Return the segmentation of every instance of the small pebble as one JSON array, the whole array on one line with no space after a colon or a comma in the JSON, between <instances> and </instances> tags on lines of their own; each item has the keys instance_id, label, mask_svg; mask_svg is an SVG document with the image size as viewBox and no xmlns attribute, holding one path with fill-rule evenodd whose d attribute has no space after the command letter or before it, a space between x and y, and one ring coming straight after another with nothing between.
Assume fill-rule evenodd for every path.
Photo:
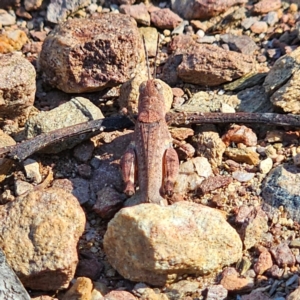
<instances>
[{"instance_id":1,"label":"small pebble","mask_svg":"<svg viewBox=\"0 0 300 300\"><path fill-rule=\"evenodd\" d=\"M262 174L268 174L271 169L272 169L273 165L273 160L269 157L267 157L267 158L261 161L260 160L259 169Z\"/></svg>"},{"instance_id":2,"label":"small pebble","mask_svg":"<svg viewBox=\"0 0 300 300\"><path fill-rule=\"evenodd\" d=\"M232 177L240 182L245 182L249 181L254 178L254 173L243 172L241 171L236 171L232 173Z\"/></svg>"},{"instance_id":3,"label":"small pebble","mask_svg":"<svg viewBox=\"0 0 300 300\"><path fill-rule=\"evenodd\" d=\"M24 166L25 172L27 177L34 181L36 183L41 183L42 179L42 177L39 170L39 166L38 162L32 159L26 159L24 162Z\"/></svg>"},{"instance_id":4,"label":"small pebble","mask_svg":"<svg viewBox=\"0 0 300 300\"><path fill-rule=\"evenodd\" d=\"M262 21L258 21L254 23L250 28L253 33L255 33L259 34L265 32L267 32L268 28L268 26L266 22Z\"/></svg>"}]
</instances>

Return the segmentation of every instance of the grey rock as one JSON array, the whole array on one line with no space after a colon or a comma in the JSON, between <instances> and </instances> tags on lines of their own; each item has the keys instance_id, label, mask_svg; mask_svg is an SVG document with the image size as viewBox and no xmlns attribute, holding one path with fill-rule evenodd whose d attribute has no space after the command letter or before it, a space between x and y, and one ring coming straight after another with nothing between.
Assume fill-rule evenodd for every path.
<instances>
[{"instance_id":1,"label":"grey rock","mask_svg":"<svg viewBox=\"0 0 300 300\"><path fill-rule=\"evenodd\" d=\"M198 290L199 286L199 282L193 282L186 280L182 280L178 282L176 282L171 284L165 289L164 294L167 295L168 299L183 299L187 296L194 293Z\"/></svg>"},{"instance_id":2,"label":"grey rock","mask_svg":"<svg viewBox=\"0 0 300 300\"><path fill-rule=\"evenodd\" d=\"M14 183L15 187L13 188L15 188L15 192L16 196L19 196L23 194L33 190L33 185L25 181L20 180L16 180Z\"/></svg>"},{"instance_id":3,"label":"grey rock","mask_svg":"<svg viewBox=\"0 0 300 300\"><path fill-rule=\"evenodd\" d=\"M40 134L49 132L58 129L73 125L92 120L103 118L103 115L99 108L92 103L88 99L80 97L76 97L52 110L48 111L47 112L43 111L27 120L25 126L25 137L28 139L36 136ZM88 135L82 135L82 136L61 141L53 146L48 147L43 151L50 153L57 153L63 150L71 148L78 144L88 137Z\"/></svg>"},{"instance_id":4,"label":"grey rock","mask_svg":"<svg viewBox=\"0 0 300 300\"><path fill-rule=\"evenodd\" d=\"M237 111L244 112L261 112L259 113L268 112L272 112L274 107L265 91L265 90L262 86L258 85L253 87L245 89L241 91L237 94L237 97L240 101L240 103L238 107L237 106Z\"/></svg>"},{"instance_id":5,"label":"grey rock","mask_svg":"<svg viewBox=\"0 0 300 300\"><path fill-rule=\"evenodd\" d=\"M25 109L25 108L30 106L34 103L36 88L36 73L34 68L32 64L26 59L19 55L15 53L0 55L0 116L9 115L11 119L22 113Z\"/></svg>"},{"instance_id":6,"label":"grey rock","mask_svg":"<svg viewBox=\"0 0 300 300\"><path fill-rule=\"evenodd\" d=\"M228 292L223 286L219 284L220 285L212 285L208 287L207 291L207 295L205 300L226 300L227 298Z\"/></svg>"},{"instance_id":7,"label":"grey rock","mask_svg":"<svg viewBox=\"0 0 300 300\"><path fill-rule=\"evenodd\" d=\"M140 281L154 285L163 285L168 281L173 281L183 274L208 274L214 270L237 261L242 255L242 243L237 233L226 221L221 212L211 208L190 202L182 201L166 207L148 203L121 209L110 222L103 241L104 250L111 265L124 277L133 281Z\"/></svg>"},{"instance_id":8,"label":"grey rock","mask_svg":"<svg viewBox=\"0 0 300 300\"><path fill-rule=\"evenodd\" d=\"M18 278L14 272L9 265L2 250L0 248L0 295L2 299L26 300L30 300L31 298Z\"/></svg>"},{"instance_id":9,"label":"grey rock","mask_svg":"<svg viewBox=\"0 0 300 300\"><path fill-rule=\"evenodd\" d=\"M241 23L242 27L246 30L247 30L258 20L257 17L251 17L244 19Z\"/></svg>"},{"instance_id":10,"label":"grey rock","mask_svg":"<svg viewBox=\"0 0 300 300\"><path fill-rule=\"evenodd\" d=\"M272 11L270 12L265 16L263 20L269 24L271 26L275 25L278 21L279 20L278 15L278 13L276 11Z\"/></svg>"},{"instance_id":11,"label":"grey rock","mask_svg":"<svg viewBox=\"0 0 300 300\"><path fill-rule=\"evenodd\" d=\"M287 55L285 55L278 59L275 63L265 79L263 86L268 94L272 94L278 89L283 86L300 67L300 47L295 50Z\"/></svg>"},{"instance_id":12,"label":"grey rock","mask_svg":"<svg viewBox=\"0 0 300 300\"><path fill-rule=\"evenodd\" d=\"M90 0L51 0L47 7L47 12L46 16L47 20L51 22L56 24L65 20L66 20L67 16L84 6L88 6L91 2Z\"/></svg>"},{"instance_id":13,"label":"grey rock","mask_svg":"<svg viewBox=\"0 0 300 300\"><path fill-rule=\"evenodd\" d=\"M24 161L24 168L26 175L26 177L32 180L36 183L40 183L42 181L42 177L39 168L39 163L36 161L32 159L29 158Z\"/></svg>"},{"instance_id":14,"label":"grey rock","mask_svg":"<svg viewBox=\"0 0 300 300\"><path fill-rule=\"evenodd\" d=\"M262 196L264 200L263 209L271 213L276 211L280 206L283 206L293 220L300 223L300 169L293 165L284 164L277 167L270 171L263 184L262 189Z\"/></svg>"},{"instance_id":15,"label":"grey rock","mask_svg":"<svg viewBox=\"0 0 300 300\"><path fill-rule=\"evenodd\" d=\"M221 41L229 45L230 50L240 52L244 54L251 55L258 49L258 47L254 41L249 36L243 35L239 36L231 34L224 34L220 36Z\"/></svg>"},{"instance_id":16,"label":"grey rock","mask_svg":"<svg viewBox=\"0 0 300 300\"><path fill-rule=\"evenodd\" d=\"M89 201L90 197L90 193L89 182L88 180L81 178L77 177L75 178L71 178L70 180L73 186L72 193L78 200L81 205Z\"/></svg>"},{"instance_id":17,"label":"grey rock","mask_svg":"<svg viewBox=\"0 0 300 300\"><path fill-rule=\"evenodd\" d=\"M214 36L210 36L206 35L197 39L197 43L204 44L212 44L216 41L216 37Z\"/></svg>"}]
</instances>

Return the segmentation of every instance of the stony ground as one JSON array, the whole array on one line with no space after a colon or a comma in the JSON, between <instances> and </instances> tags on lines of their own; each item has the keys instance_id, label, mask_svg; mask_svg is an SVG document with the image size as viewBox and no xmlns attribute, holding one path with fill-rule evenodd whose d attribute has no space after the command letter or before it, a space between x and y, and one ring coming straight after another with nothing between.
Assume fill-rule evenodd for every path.
<instances>
[{"instance_id":1,"label":"stony ground","mask_svg":"<svg viewBox=\"0 0 300 300\"><path fill-rule=\"evenodd\" d=\"M296 128L285 126L273 126L252 124L220 124L175 126L170 128L181 163L174 196L170 201L182 208L181 200L202 204L219 212L217 220L225 218L239 235L223 231L225 226L217 226L217 221L205 225L204 231L216 236L228 235L239 259L233 263L220 265L206 254L198 254L218 266L206 276L180 274L177 282L158 287L151 286L151 279L138 283L125 279L108 262L106 255L114 246L105 252L103 239L108 223L124 202L123 185L119 169L119 160L132 137L132 128L102 133L85 142L71 141L73 149L67 150L63 141L53 147L50 154L35 154L21 163L7 163L0 157L0 183L1 221L0 244L13 268L33 299L228 299L278 299L300 299L299 275L300 253L300 188L299 133ZM300 39L299 30L299 3L276 0L238 1L201 1L191 9L188 1L179 1L138 4L133 1L68 1L63 5L59 1L23 0L1 0L0 21L0 78L0 146L10 145L41 133L94 119L136 112L137 88L142 80L147 79L144 54L139 32L145 35L152 74L158 34L160 38L156 74L167 84L164 88L166 106L177 112L271 112L299 114ZM224 259L228 250L223 239L214 260ZM153 213L151 209L148 216L154 220L156 216L173 221L166 211ZM111 42L93 42L91 36L111 35ZM179 230L180 242L190 247L184 233ZM134 269L127 272L130 279L134 277ZM172 228L166 228L167 236L172 236ZM214 249L209 242L203 249ZM107 54L97 49L110 49ZM114 14L124 14L119 20ZM126 216L118 222L128 222ZM100 60L103 67L96 67ZM83 41L84 46L75 46Z\"/></svg>"}]
</instances>

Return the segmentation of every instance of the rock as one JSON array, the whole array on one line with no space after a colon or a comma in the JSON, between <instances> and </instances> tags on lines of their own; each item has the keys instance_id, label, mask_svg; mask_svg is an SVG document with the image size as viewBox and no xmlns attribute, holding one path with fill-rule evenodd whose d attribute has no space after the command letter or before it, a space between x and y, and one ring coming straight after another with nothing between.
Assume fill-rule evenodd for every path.
<instances>
[{"instance_id":1,"label":"rock","mask_svg":"<svg viewBox=\"0 0 300 300\"><path fill-rule=\"evenodd\" d=\"M150 299L153 300L167 300L169 299L167 296L156 289L154 290L143 283L138 283L134 286L133 290L134 294L139 296L139 299L144 300Z\"/></svg>"},{"instance_id":2,"label":"rock","mask_svg":"<svg viewBox=\"0 0 300 300\"><path fill-rule=\"evenodd\" d=\"M22 195L23 194L33 190L34 188L35 187L31 184L25 181L19 180L17 180L14 182L15 186L15 195L18 196Z\"/></svg>"},{"instance_id":3,"label":"rock","mask_svg":"<svg viewBox=\"0 0 300 300\"><path fill-rule=\"evenodd\" d=\"M43 0L25 0L24 3L24 4L26 11L30 11L37 10L42 6Z\"/></svg>"},{"instance_id":4,"label":"rock","mask_svg":"<svg viewBox=\"0 0 300 300\"><path fill-rule=\"evenodd\" d=\"M300 185L300 175L299 170L296 166L292 165L283 164L271 170L263 183L262 188L262 196L264 200L263 209L269 212L275 212L281 205L287 211L292 219L297 222L300 222L300 212L299 208L300 202L300 193L299 189Z\"/></svg>"},{"instance_id":5,"label":"rock","mask_svg":"<svg viewBox=\"0 0 300 300\"><path fill-rule=\"evenodd\" d=\"M254 270L256 274L261 275L267 270L273 266L272 258L270 253L267 251L263 251L262 254L261 252L257 261L254 265Z\"/></svg>"},{"instance_id":6,"label":"rock","mask_svg":"<svg viewBox=\"0 0 300 300\"><path fill-rule=\"evenodd\" d=\"M171 134L172 138L177 140L182 141L188 138L189 137L194 135L194 130L190 128L184 127L173 127L175 128L170 128L169 131Z\"/></svg>"},{"instance_id":7,"label":"rock","mask_svg":"<svg viewBox=\"0 0 300 300\"><path fill-rule=\"evenodd\" d=\"M250 28L252 32L258 34L262 33L267 32L268 28L268 26L266 22L262 21L256 21Z\"/></svg>"},{"instance_id":8,"label":"rock","mask_svg":"<svg viewBox=\"0 0 300 300\"><path fill-rule=\"evenodd\" d=\"M5 133L0 129L0 143L1 147L11 146L16 144L15 140L12 137Z\"/></svg>"},{"instance_id":9,"label":"rock","mask_svg":"<svg viewBox=\"0 0 300 300\"><path fill-rule=\"evenodd\" d=\"M197 44L186 54L183 55L182 61L177 68L178 76L185 82L207 86L216 86L233 80L241 77L255 70L255 64L253 57L232 51L227 51L219 47L212 45L203 45Z\"/></svg>"},{"instance_id":10,"label":"rock","mask_svg":"<svg viewBox=\"0 0 300 300\"><path fill-rule=\"evenodd\" d=\"M265 91L264 87L258 85L253 87L244 89L237 94L237 97L240 101L240 103L238 107L237 106L237 111L242 112L272 112L273 110L273 106L269 99L269 98Z\"/></svg>"},{"instance_id":11,"label":"rock","mask_svg":"<svg viewBox=\"0 0 300 300\"><path fill-rule=\"evenodd\" d=\"M234 171L232 174L232 178L233 178L240 182L247 182L253 179L255 175L254 173L245 172L241 171Z\"/></svg>"},{"instance_id":12,"label":"rock","mask_svg":"<svg viewBox=\"0 0 300 300\"><path fill-rule=\"evenodd\" d=\"M241 232L242 238L244 245L244 247L246 250L251 248L261 241L263 234L267 232L268 230L268 218L265 212L259 207L255 207L247 216L245 220L242 225Z\"/></svg>"},{"instance_id":13,"label":"rock","mask_svg":"<svg viewBox=\"0 0 300 300\"><path fill-rule=\"evenodd\" d=\"M130 293L126 291L121 291L115 290L117 291L112 291L105 295L104 299L102 300L136 300L136 297L134 296Z\"/></svg>"},{"instance_id":14,"label":"rock","mask_svg":"<svg viewBox=\"0 0 300 300\"><path fill-rule=\"evenodd\" d=\"M208 287L207 291L207 295L205 299L206 300L226 300L228 295L228 291L220 284L218 285L212 285Z\"/></svg>"},{"instance_id":15,"label":"rock","mask_svg":"<svg viewBox=\"0 0 300 300\"><path fill-rule=\"evenodd\" d=\"M175 13L168 8L164 8L164 9L155 10L150 13L151 21L154 25L154 26L159 28L160 29L173 29L182 22L182 19Z\"/></svg>"},{"instance_id":16,"label":"rock","mask_svg":"<svg viewBox=\"0 0 300 300\"><path fill-rule=\"evenodd\" d=\"M232 178L227 176L224 176L219 175L215 176L211 176L201 182L197 190L197 192L199 195L203 195L209 192L214 190L228 185L232 182Z\"/></svg>"},{"instance_id":17,"label":"rock","mask_svg":"<svg viewBox=\"0 0 300 300\"><path fill-rule=\"evenodd\" d=\"M76 273L76 277L87 277L94 281L98 279L101 274L103 268L103 264L99 262L96 255L91 252L84 251L79 253L79 262L77 266Z\"/></svg>"},{"instance_id":18,"label":"rock","mask_svg":"<svg viewBox=\"0 0 300 300\"><path fill-rule=\"evenodd\" d=\"M194 147L191 144L187 143L181 143L176 149L178 155L180 160L187 160L193 157L196 151Z\"/></svg>"},{"instance_id":19,"label":"rock","mask_svg":"<svg viewBox=\"0 0 300 300\"><path fill-rule=\"evenodd\" d=\"M218 268L233 263L242 257L242 245L237 233L225 220L221 212L208 207L189 202L182 201L166 207L148 203L122 209L110 222L104 237L104 250L110 263L124 277L133 281L142 281L154 285L163 285L167 282L172 281L184 274L207 274Z\"/></svg>"},{"instance_id":20,"label":"rock","mask_svg":"<svg viewBox=\"0 0 300 300\"><path fill-rule=\"evenodd\" d=\"M268 174L272 168L273 166L273 160L269 157L265 159L261 161L260 161L259 165L259 169L262 174Z\"/></svg>"},{"instance_id":21,"label":"rock","mask_svg":"<svg viewBox=\"0 0 300 300\"><path fill-rule=\"evenodd\" d=\"M204 0L171 0L172 9L184 18L189 20L196 19L208 19L211 17L216 16L224 12L232 6L247 2L244 0L229 0L225 1L219 0L208 1Z\"/></svg>"},{"instance_id":22,"label":"rock","mask_svg":"<svg viewBox=\"0 0 300 300\"><path fill-rule=\"evenodd\" d=\"M0 218L1 222L0 235L0 246L3 250L9 263L25 286L31 289L50 291L67 288L74 275L78 260L76 247L79 239L84 230L85 224L85 215L76 198L70 194L61 189L50 188L42 191L34 191L19 197L13 202L0 207Z\"/></svg>"},{"instance_id":23,"label":"rock","mask_svg":"<svg viewBox=\"0 0 300 300\"><path fill-rule=\"evenodd\" d=\"M92 167L90 165L86 164L82 164L77 166L77 171L79 176L86 179L90 179L92 175Z\"/></svg>"},{"instance_id":24,"label":"rock","mask_svg":"<svg viewBox=\"0 0 300 300\"><path fill-rule=\"evenodd\" d=\"M19 6L21 1L19 0L1 0L0 4L0 8L9 8L13 7L17 6L15 7Z\"/></svg>"},{"instance_id":25,"label":"rock","mask_svg":"<svg viewBox=\"0 0 300 300\"><path fill-rule=\"evenodd\" d=\"M128 114L136 114L138 110L139 89L140 85L148 79L145 73L140 73L132 79L122 85L120 92L120 96L118 100L121 108L126 108ZM173 95L171 87L160 79L156 79L154 80L163 87L162 91L165 102L165 106L167 113L170 109L173 101Z\"/></svg>"},{"instance_id":26,"label":"rock","mask_svg":"<svg viewBox=\"0 0 300 300\"><path fill-rule=\"evenodd\" d=\"M244 35L238 36L231 34L224 34L220 36L221 41L229 45L230 50L236 51L248 55L253 55L253 54L258 48L255 42L248 36Z\"/></svg>"},{"instance_id":27,"label":"rock","mask_svg":"<svg viewBox=\"0 0 300 300\"><path fill-rule=\"evenodd\" d=\"M12 52L21 50L24 45L28 42L28 38L25 32L21 30L17 29L11 29L0 34L0 53L5 54Z\"/></svg>"},{"instance_id":28,"label":"rock","mask_svg":"<svg viewBox=\"0 0 300 300\"><path fill-rule=\"evenodd\" d=\"M1 273L0 282L0 292L1 298L5 299L24 300L29 300L31 299L29 295L20 281L8 263L2 250L0 248L0 275Z\"/></svg>"},{"instance_id":29,"label":"rock","mask_svg":"<svg viewBox=\"0 0 300 300\"><path fill-rule=\"evenodd\" d=\"M279 20L278 15L279 14L275 11L271 11L264 17L263 21L267 22L270 26L274 26L278 21Z\"/></svg>"},{"instance_id":30,"label":"rock","mask_svg":"<svg viewBox=\"0 0 300 300\"><path fill-rule=\"evenodd\" d=\"M92 158L93 152L95 147L93 142L91 141L87 141L78 145L74 148L73 153L74 157L80 162L86 163L86 162Z\"/></svg>"},{"instance_id":31,"label":"rock","mask_svg":"<svg viewBox=\"0 0 300 300\"><path fill-rule=\"evenodd\" d=\"M36 161L32 159L29 158L24 161L24 168L26 175L26 177L32 180L36 183L41 183L42 179L42 177L39 168L39 163Z\"/></svg>"},{"instance_id":32,"label":"rock","mask_svg":"<svg viewBox=\"0 0 300 300\"><path fill-rule=\"evenodd\" d=\"M167 295L168 299L186 299L187 296L191 294L195 294L197 291L199 287L199 282L192 282L188 280L180 280L180 281L173 283L172 283L165 289L164 294Z\"/></svg>"},{"instance_id":33,"label":"rock","mask_svg":"<svg viewBox=\"0 0 300 300\"><path fill-rule=\"evenodd\" d=\"M138 3L140 4L132 5L121 5L119 9L121 13L127 14L128 15L135 19L137 23L146 26L150 26L150 16L148 12L147 8L144 3ZM156 38L155 41L157 40Z\"/></svg>"},{"instance_id":34,"label":"rock","mask_svg":"<svg viewBox=\"0 0 300 300\"><path fill-rule=\"evenodd\" d=\"M265 14L271 11L274 11L280 9L281 5L281 0L261 0L253 6L253 12L259 14Z\"/></svg>"},{"instance_id":35,"label":"rock","mask_svg":"<svg viewBox=\"0 0 300 300\"><path fill-rule=\"evenodd\" d=\"M287 296L286 300L296 300L300 298L300 287L299 287L295 289L292 293Z\"/></svg>"},{"instance_id":36,"label":"rock","mask_svg":"<svg viewBox=\"0 0 300 300\"><path fill-rule=\"evenodd\" d=\"M260 73L254 72L252 73L246 74L246 75L234 81L224 85L223 87L225 90L236 91L241 91L241 92L246 89L249 88L256 86L262 83L263 83L264 80L267 74L268 73Z\"/></svg>"},{"instance_id":37,"label":"rock","mask_svg":"<svg viewBox=\"0 0 300 300\"><path fill-rule=\"evenodd\" d=\"M288 112L294 114L299 114L300 112L300 105L298 100L300 95L300 86L299 82L300 78L300 70L297 70L291 77L286 84L285 84L281 87L272 95L270 99L272 103L276 106L284 110L282 111Z\"/></svg>"},{"instance_id":38,"label":"rock","mask_svg":"<svg viewBox=\"0 0 300 300\"><path fill-rule=\"evenodd\" d=\"M36 73L34 68L29 61L17 54L5 54L0 56L0 95L1 93L0 102L0 117L8 116L12 119L23 112L25 108L32 105L34 101L35 97L36 85L35 79Z\"/></svg>"},{"instance_id":39,"label":"rock","mask_svg":"<svg viewBox=\"0 0 300 300\"><path fill-rule=\"evenodd\" d=\"M294 266L294 265L296 262L295 257L290 249L287 244L283 242L277 246L271 248L270 251L274 258L276 262L279 267L290 266Z\"/></svg>"},{"instance_id":40,"label":"rock","mask_svg":"<svg viewBox=\"0 0 300 300\"><path fill-rule=\"evenodd\" d=\"M30 118L26 121L25 128L25 137L28 139L36 136L40 134L49 132L58 129L77 124L88 121L93 120L99 119L104 117L100 109L87 99L82 97L76 97L65 103L49 111L42 111L36 115ZM88 135L81 135L80 137L67 139L56 144L48 147L43 151L50 153L57 153L63 150L72 148L77 144L81 143L83 139L87 139Z\"/></svg>"},{"instance_id":41,"label":"rock","mask_svg":"<svg viewBox=\"0 0 300 300\"><path fill-rule=\"evenodd\" d=\"M280 269L277 265L273 265L267 272L271 277L279 279L280 277L281 279L284 272L284 269Z\"/></svg>"},{"instance_id":42,"label":"rock","mask_svg":"<svg viewBox=\"0 0 300 300\"><path fill-rule=\"evenodd\" d=\"M208 159L213 168L214 168L218 166L222 163L223 152L224 154L226 147L222 140L220 138L218 133L208 129L207 131L204 131L196 135L192 138L193 140L193 144L196 150L196 154L199 156L202 156Z\"/></svg>"},{"instance_id":43,"label":"rock","mask_svg":"<svg viewBox=\"0 0 300 300\"><path fill-rule=\"evenodd\" d=\"M194 191L204 179L212 175L212 170L207 158L203 157L197 157L189 160L179 165L179 173L176 180L174 188L174 193L183 194L190 191Z\"/></svg>"},{"instance_id":44,"label":"rock","mask_svg":"<svg viewBox=\"0 0 300 300\"><path fill-rule=\"evenodd\" d=\"M188 103L181 106L180 109L181 110L185 112L219 112L221 111L224 104L226 104L234 109L235 108L240 104L240 100L238 99L236 95L221 95L211 94L207 92L203 91L201 91L196 93L189 99Z\"/></svg>"},{"instance_id":45,"label":"rock","mask_svg":"<svg viewBox=\"0 0 300 300\"><path fill-rule=\"evenodd\" d=\"M248 295L243 295L241 298L241 300L270 300L271 298L266 295L266 294L259 290L255 290L253 291ZM275 299L279 300L278 298Z\"/></svg>"},{"instance_id":46,"label":"rock","mask_svg":"<svg viewBox=\"0 0 300 300\"><path fill-rule=\"evenodd\" d=\"M237 143L241 143L247 146L256 146L257 144L257 138L256 134L252 131L252 129L247 127L243 125L242 126L238 125L233 125L227 132L227 133L222 136L222 141L226 144L224 145L229 146L232 142Z\"/></svg>"},{"instance_id":47,"label":"rock","mask_svg":"<svg viewBox=\"0 0 300 300\"><path fill-rule=\"evenodd\" d=\"M6 26L13 25L16 23L16 14L15 16L14 12L10 13L3 9L0 9L0 23L2 26Z\"/></svg>"},{"instance_id":48,"label":"rock","mask_svg":"<svg viewBox=\"0 0 300 300\"><path fill-rule=\"evenodd\" d=\"M91 300L91 295L93 287L92 281L88 278L82 277L78 277L76 281L73 285L65 294L62 299L63 300Z\"/></svg>"},{"instance_id":49,"label":"rock","mask_svg":"<svg viewBox=\"0 0 300 300\"><path fill-rule=\"evenodd\" d=\"M128 16L121 14L106 13L101 15L97 18L89 19L70 19L66 22L58 25L47 37L44 42L39 61L44 80L51 85L68 93L77 93L98 91L108 87L116 86L127 81L144 68L144 64L138 65L144 61L144 52L141 38L135 22Z\"/></svg>"},{"instance_id":50,"label":"rock","mask_svg":"<svg viewBox=\"0 0 300 300\"><path fill-rule=\"evenodd\" d=\"M107 186L100 190L97 194L97 199L93 209L96 213L100 215L101 218L108 219L113 217L118 210L123 206L123 202L125 201L126 197L124 194L121 194L117 192L114 188Z\"/></svg>"},{"instance_id":51,"label":"rock","mask_svg":"<svg viewBox=\"0 0 300 300\"><path fill-rule=\"evenodd\" d=\"M152 27L140 27L139 30L141 36L144 36L145 40L148 57L155 57L157 48L157 44L158 32L156 28ZM147 79L146 77L145 80Z\"/></svg>"},{"instance_id":52,"label":"rock","mask_svg":"<svg viewBox=\"0 0 300 300\"><path fill-rule=\"evenodd\" d=\"M234 148L228 147L225 152L225 155L229 158L237 162L242 163L246 163L250 165L258 165L260 161L259 156L259 154L255 152L250 148L244 148L238 149L240 148Z\"/></svg>"},{"instance_id":53,"label":"rock","mask_svg":"<svg viewBox=\"0 0 300 300\"><path fill-rule=\"evenodd\" d=\"M300 49L298 48L291 53L281 57L276 61L266 77L263 85L267 94L273 94L276 90L280 90L281 87L285 85L294 73L300 69Z\"/></svg>"},{"instance_id":54,"label":"rock","mask_svg":"<svg viewBox=\"0 0 300 300\"><path fill-rule=\"evenodd\" d=\"M90 4L90 0L75 0L77 1L69 0L51 0L49 4L47 6L47 10L46 19L51 22L56 24L66 20L67 16L78 10L80 8L86 6ZM79 20L83 22L83 19Z\"/></svg>"},{"instance_id":55,"label":"rock","mask_svg":"<svg viewBox=\"0 0 300 300\"><path fill-rule=\"evenodd\" d=\"M254 285L254 281L252 278L248 278L240 277L238 272L232 267L228 267L223 270L222 274L222 278L220 283L223 287L229 291L234 292L250 290Z\"/></svg>"}]
</instances>

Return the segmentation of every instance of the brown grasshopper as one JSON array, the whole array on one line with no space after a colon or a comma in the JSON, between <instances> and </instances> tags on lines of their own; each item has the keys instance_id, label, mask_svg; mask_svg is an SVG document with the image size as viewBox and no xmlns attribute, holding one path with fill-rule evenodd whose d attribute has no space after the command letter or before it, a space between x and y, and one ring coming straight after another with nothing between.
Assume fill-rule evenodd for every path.
<instances>
[{"instance_id":1,"label":"brown grasshopper","mask_svg":"<svg viewBox=\"0 0 300 300\"><path fill-rule=\"evenodd\" d=\"M139 189L136 195L135 203L155 203L161 205L167 205L167 201L164 197L172 195L175 181L179 170L179 163L178 156L175 150L172 146L172 138L168 130L168 126L165 119L166 114L162 86L155 78L150 79L147 52L145 47L147 65L148 69L148 80L141 84L139 90L138 113L137 120L135 124L134 138L128 147L121 160L122 175L125 183L125 188L124 193L128 196L135 195L136 181Z\"/></svg>"}]
</instances>

